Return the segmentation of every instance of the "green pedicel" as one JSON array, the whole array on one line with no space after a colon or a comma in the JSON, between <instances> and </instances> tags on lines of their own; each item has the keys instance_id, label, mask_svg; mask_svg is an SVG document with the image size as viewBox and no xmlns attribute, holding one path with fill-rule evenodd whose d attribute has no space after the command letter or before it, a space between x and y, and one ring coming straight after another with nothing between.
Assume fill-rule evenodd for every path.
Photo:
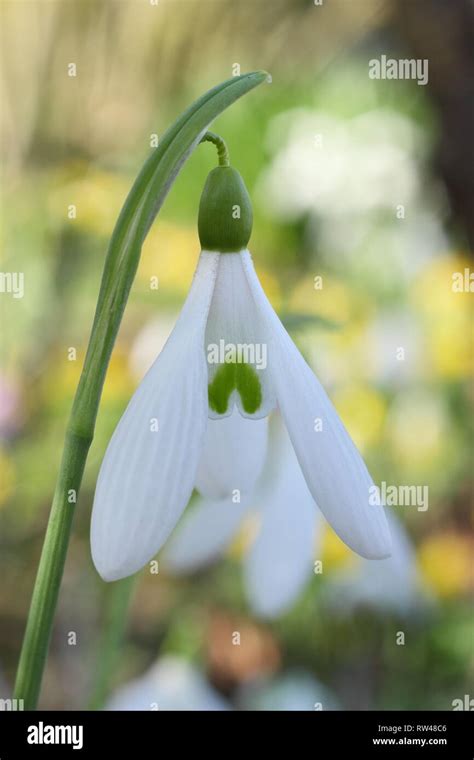
<instances>
[{"instance_id":1,"label":"green pedicel","mask_svg":"<svg viewBox=\"0 0 474 760\"><path fill-rule=\"evenodd\" d=\"M208 388L209 407L218 414L224 414L228 408L229 398L235 388L240 395L244 411L249 414L255 413L262 404L262 391L260 381L255 370L246 363L227 363L220 366Z\"/></svg>"}]
</instances>

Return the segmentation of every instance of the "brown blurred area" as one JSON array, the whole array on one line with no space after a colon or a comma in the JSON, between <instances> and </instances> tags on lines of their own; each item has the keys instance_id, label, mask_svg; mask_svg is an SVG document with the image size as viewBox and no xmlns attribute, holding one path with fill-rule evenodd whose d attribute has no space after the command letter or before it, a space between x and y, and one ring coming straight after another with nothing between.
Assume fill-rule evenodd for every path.
<instances>
[{"instance_id":1,"label":"brown blurred area","mask_svg":"<svg viewBox=\"0 0 474 760\"><path fill-rule=\"evenodd\" d=\"M440 124L439 145L437 153L437 166L446 184L454 216L460 228L466 230L471 256L474 251L474 20L474 3L470 0L454 0L450 2L438 0L395 0L393 7L394 17L403 38L414 57L429 60L429 91L439 115Z\"/></svg>"}]
</instances>

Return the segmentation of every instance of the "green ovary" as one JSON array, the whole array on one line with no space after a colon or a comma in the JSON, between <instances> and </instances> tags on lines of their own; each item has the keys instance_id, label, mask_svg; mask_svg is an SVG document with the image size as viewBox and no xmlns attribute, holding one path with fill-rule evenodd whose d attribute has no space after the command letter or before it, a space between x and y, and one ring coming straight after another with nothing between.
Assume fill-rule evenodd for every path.
<instances>
[{"instance_id":1,"label":"green ovary","mask_svg":"<svg viewBox=\"0 0 474 760\"><path fill-rule=\"evenodd\" d=\"M228 408L229 399L234 389L240 394L243 410L250 415L258 410L262 402L262 391L260 381L256 372L252 367L244 363L226 363L219 368L208 388L209 407L218 414L224 414Z\"/></svg>"}]
</instances>

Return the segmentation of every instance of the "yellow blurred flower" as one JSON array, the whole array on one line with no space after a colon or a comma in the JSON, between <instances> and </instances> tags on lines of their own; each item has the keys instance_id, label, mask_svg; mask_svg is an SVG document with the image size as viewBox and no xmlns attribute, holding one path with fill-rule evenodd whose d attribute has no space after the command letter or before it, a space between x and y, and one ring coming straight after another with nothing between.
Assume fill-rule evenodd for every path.
<instances>
[{"instance_id":1,"label":"yellow blurred flower","mask_svg":"<svg viewBox=\"0 0 474 760\"><path fill-rule=\"evenodd\" d=\"M57 350L50 360L48 367L42 377L41 386L42 394L46 400L62 401L66 398L72 398L78 385L84 358L83 352L74 347L70 347L65 350Z\"/></svg>"},{"instance_id":2,"label":"yellow blurred flower","mask_svg":"<svg viewBox=\"0 0 474 760\"><path fill-rule=\"evenodd\" d=\"M75 212L74 222L80 228L99 235L109 237L112 232L121 207L127 195L130 184L129 178L77 163L65 165L54 178L53 186L48 195L49 210L51 215L60 220L68 220L68 214Z\"/></svg>"},{"instance_id":3,"label":"yellow blurred flower","mask_svg":"<svg viewBox=\"0 0 474 760\"><path fill-rule=\"evenodd\" d=\"M358 385L350 385L337 389L332 395L332 399L339 414L358 447L364 449L375 444L380 439L384 424L386 412L386 401L380 393L366 386Z\"/></svg>"},{"instance_id":4,"label":"yellow blurred flower","mask_svg":"<svg viewBox=\"0 0 474 760\"><path fill-rule=\"evenodd\" d=\"M426 340L433 372L443 378L454 379L467 377L472 369L472 343L470 337L470 319L472 294L466 290L458 292L456 288L456 278L472 264L467 258L457 255L437 258L426 267L412 287L411 298L415 308L423 315L426 327Z\"/></svg>"},{"instance_id":5,"label":"yellow blurred flower","mask_svg":"<svg viewBox=\"0 0 474 760\"><path fill-rule=\"evenodd\" d=\"M420 566L426 578L440 597L449 598L466 592L473 586L473 542L470 538L454 532L432 534L420 544L418 557Z\"/></svg>"},{"instance_id":6,"label":"yellow blurred flower","mask_svg":"<svg viewBox=\"0 0 474 760\"><path fill-rule=\"evenodd\" d=\"M106 402L111 402L127 398L134 392L136 385L130 372L128 356L123 349L115 347L110 360L104 385L102 395L102 400Z\"/></svg>"},{"instance_id":7,"label":"yellow blurred flower","mask_svg":"<svg viewBox=\"0 0 474 760\"><path fill-rule=\"evenodd\" d=\"M237 560L241 559L246 553L256 538L261 527L262 519L261 514L255 513L251 513L244 518L242 525L229 546L229 556Z\"/></svg>"},{"instance_id":8,"label":"yellow blurred flower","mask_svg":"<svg viewBox=\"0 0 474 760\"><path fill-rule=\"evenodd\" d=\"M196 225L187 227L164 222L160 222L157 226L152 228L145 242L137 274L138 280L146 287L155 287L158 281L158 290L168 293L187 294L197 265L200 248ZM276 278L269 272L257 266L258 275L264 289L274 308L278 308L280 301L280 291Z\"/></svg>"},{"instance_id":9,"label":"yellow blurred flower","mask_svg":"<svg viewBox=\"0 0 474 760\"><path fill-rule=\"evenodd\" d=\"M289 299L288 308L297 312L304 312L316 315L336 323L345 323L349 321L354 311L354 297L343 283L328 275L323 274L320 281L312 277L304 277L293 290Z\"/></svg>"},{"instance_id":10,"label":"yellow blurred flower","mask_svg":"<svg viewBox=\"0 0 474 760\"><path fill-rule=\"evenodd\" d=\"M423 473L435 466L443 453L445 442L451 439L448 434L449 422L449 416L440 397L430 394L427 390L402 393L395 401L389 413L387 421L387 428L390 434L390 443L396 460L400 467L411 473Z\"/></svg>"},{"instance_id":11,"label":"yellow blurred flower","mask_svg":"<svg viewBox=\"0 0 474 760\"><path fill-rule=\"evenodd\" d=\"M321 550L321 556L323 567L323 572L329 571L330 572L340 568L358 564L358 557L352 552L329 525L325 525L323 532Z\"/></svg>"},{"instance_id":12,"label":"yellow blurred flower","mask_svg":"<svg viewBox=\"0 0 474 760\"><path fill-rule=\"evenodd\" d=\"M147 287L153 286L153 278L158 278L158 289L166 292L187 293L196 267L199 253L199 243L196 227L188 227L164 222L160 222L151 229L144 244L137 275L138 280Z\"/></svg>"},{"instance_id":13,"label":"yellow blurred flower","mask_svg":"<svg viewBox=\"0 0 474 760\"><path fill-rule=\"evenodd\" d=\"M77 388L82 369L84 358L84 352L72 348L67 351L57 352L48 369L42 379L42 392L45 398L56 400L72 399ZM116 345L110 360L101 400L108 401L119 400L124 397L130 396L134 389L135 385L128 366L128 357L124 350ZM76 357L69 360L68 355ZM73 351L77 352L69 354Z\"/></svg>"},{"instance_id":14,"label":"yellow blurred flower","mask_svg":"<svg viewBox=\"0 0 474 760\"><path fill-rule=\"evenodd\" d=\"M282 302L282 297L280 288L276 278L275 278L273 274L266 269L262 269L258 264L258 260L254 261L257 274L263 289L275 310L277 311L281 308Z\"/></svg>"}]
</instances>

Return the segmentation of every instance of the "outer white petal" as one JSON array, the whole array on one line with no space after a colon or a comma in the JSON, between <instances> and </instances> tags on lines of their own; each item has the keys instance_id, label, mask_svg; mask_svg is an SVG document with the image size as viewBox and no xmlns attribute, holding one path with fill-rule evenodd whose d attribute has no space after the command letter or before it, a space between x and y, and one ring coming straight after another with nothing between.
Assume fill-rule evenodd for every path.
<instances>
[{"instance_id":1,"label":"outer white petal","mask_svg":"<svg viewBox=\"0 0 474 760\"><path fill-rule=\"evenodd\" d=\"M247 502L233 503L230 498L218 501L198 498L195 503L189 510L167 544L162 557L162 563L166 570L176 573L184 573L210 563L218 558L225 550L236 533L248 508Z\"/></svg>"},{"instance_id":2,"label":"outer white petal","mask_svg":"<svg viewBox=\"0 0 474 760\"><path fill-rule=\"evenodd\" d=\"M256 504L262 511L262 522L260 530L245 561L245 570L247 590L252 607L258 614L268 617L277 616L293 603L312 574L317 528L320 518L303 476L286 431L282 428L277 434L277 439L274 443L277 450L264 474L264 484L261 495Z\"/></svg>"},{"instance_id":3,"label":"outer white petal","mask_svg":"<svg viewBox=\"0 0 474 760\"><path fill-rule=\"evenodd\" d=\"M187 504L193 489L207 423L207 368L203 346L205 327L216 275L219 254L202 253L189 295L174 330L160 355L145 377L132 398L111 439L104 458L97 483L92 516L91 533L92 556L97 569L105 580L115 580L131 574L139 569L154 556L169 535Z\"/></svg>"},{"instance_id":4,"label":"outer white petal","mask_svg":"<svg viewBox=\"0 0 474 760\"><path fill-rule=\"evenodd\" d=\"M383 507L370 504L370 489L373 484L364 462L321 385L301 355L272 308L262 289L254 270L250 255L247 251L243 256L244 265L253 295L269 333L269 364L279 406L308 486L319 507L334 529L345 543L362 556L371 559L379 559L389 556L391 543L389 531ZM315 420L322 420L322 430L315 431Z\"/></svg>"},{"instance_id":5,"label":"outer white petal","mask_svg":"<svg viewBox=\"0 0 474 760\"><path fill-rule=\"evenodd\" d=\"M163 658L142 676L121 687L111 698L106 706L107 710L129 711L134 710L156 710L199 711L230 710L230 706L222 696L210 686L198 669L180 658L168 656Z\"/></svg>"},{"instance_id":6,"label":"outer white petal","mask_svg":"<svg viewBox=\"0 0 474 760\"><path fill-rule=\"evenodd\" d=\"M263 468L267 452L268 422L267 418L253 420L243 417L236 408L229 417L209 420L206 432L204 446L197 474L196 487L203 496L214 499L222 499L231 495L233 491L238 490L243 494L252 491Z\"/></svg>"}]
</instances>

